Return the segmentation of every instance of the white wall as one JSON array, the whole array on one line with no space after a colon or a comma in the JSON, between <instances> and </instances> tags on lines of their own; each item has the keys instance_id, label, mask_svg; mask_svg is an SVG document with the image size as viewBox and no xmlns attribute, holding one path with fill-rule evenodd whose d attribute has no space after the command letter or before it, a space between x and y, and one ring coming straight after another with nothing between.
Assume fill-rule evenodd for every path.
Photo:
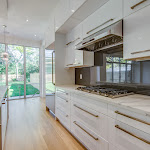
<instances>
[{"instance_id":1,"label":"white wall","mask_svg":"<svg viewBox=\"0 0 150 150\"><path fill-rule=\"evenodd\" d=\"M17 45L31 47L35 47L39 48L41 45L41 41L32 40L26 39L19 37L6 35L6 36L5 40L6 38L5 43L8 44ZM0 38L0 43L4 43L4 37L1 33Z\"/></svg>"},{"instance_id":2,"label":"white wall","mask_svg":"<svg viewBox=\"0 0 150 150\"><path fill-rule=\"evenodd\" d=\"M66 54L64 53L66 53L65 48L66 40L66 36L64 34L56 33L55 38L56 38L55 41L55 73L56 85L71 84L75 84L75 70L74 68L70 69L66 69L64 68L65 66L65 58Z\"/></svg>"}]
</instances>

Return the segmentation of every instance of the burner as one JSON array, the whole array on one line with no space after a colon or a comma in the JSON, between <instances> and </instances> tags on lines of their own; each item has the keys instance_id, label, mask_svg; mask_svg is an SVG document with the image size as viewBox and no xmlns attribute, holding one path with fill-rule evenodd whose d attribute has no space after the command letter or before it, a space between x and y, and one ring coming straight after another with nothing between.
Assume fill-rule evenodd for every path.
<instances>
[{"instance_id":1,"label":"burner","mask_svg":"<svg viewBox=\"0 0 150 150\"><path fill-rule=\"evenodd\" d=\"M79 90L90 93L101 95L106 97L115 98L129 95L134 94L134 93L125 89L125 90L121 88L122 89L119 89L114 87L106 86L108 87L102 86L89 86L85 87L78 87L77 90Z\"/></svg>"}]
</instances>

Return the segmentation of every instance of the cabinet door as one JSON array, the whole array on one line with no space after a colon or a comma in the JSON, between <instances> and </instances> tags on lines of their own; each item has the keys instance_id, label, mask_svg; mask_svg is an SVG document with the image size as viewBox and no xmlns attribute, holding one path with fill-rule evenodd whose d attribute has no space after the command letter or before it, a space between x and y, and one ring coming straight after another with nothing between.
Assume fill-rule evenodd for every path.
<instances>
[{"instance_id":1,"label":"cabinet door","mask_svg":"<svg viewBox=\"0 0 150 150\"><path fill-rule=\"evenodd\" d=\"M149 25L150 23L150 6L148 6L143 9L139 10L138 12L134 13L133 14L129 16L124 18L124 48L123 55L124 59L136 59L144 57L149 57L150 55L150 41L149 43L150 35Z\"/></svg>"},{"instance_id":2,"label":"cabinet door","mask_svg":"<svg viewBox=\"0 0 150 150\"><path fill-rule=\"evenodd\" d=\"M117 147L121 150L148 150L150 149L150 145L146 142L150 142L150 135L146 133L134 128L135 127L128 126L127 124L123 123L120 122L111 118L109 118L108 121L108 126L109 126L108 130L109 134L108 135L108 139L109 143L111 143Z\"/></svg>"},{"instance_id":3,"label":"cabinet door","mask_svg":"<svg viewBox=\"0 0 150 150\"><path fill-rule=\"evenodd\" d=\"M83 38L84 38L104 28L112 24L113 23L117 22L117 21L122 19L123 15L122 14L122 0L109 0L108 2L101 7L95 12L83 21Z\"/></svg>"},{"instance_id":4,"label":"cabinet door","mask_svg":"<svg viewBox=\"0 0 150 150\"><path fill-rule=\"evenodd\" d=\"M130 14L135 12L141 9L150 4L150 0L124 0L124 17L130 15Z\"/></svg>"},{"instance_id":5,"label":"cabinet door","mask_svg":"<svg viewBox=\"0 0 150 150\"><path fill-rule=\"evenodd\" d=\"M90 150L108 150L108 142L104 140L104 139L99 136L98 136L90 130L83 124L78 121L73 117L71 117L71 131L75 136L83 145Z\"/></svg>"}]
</instances>

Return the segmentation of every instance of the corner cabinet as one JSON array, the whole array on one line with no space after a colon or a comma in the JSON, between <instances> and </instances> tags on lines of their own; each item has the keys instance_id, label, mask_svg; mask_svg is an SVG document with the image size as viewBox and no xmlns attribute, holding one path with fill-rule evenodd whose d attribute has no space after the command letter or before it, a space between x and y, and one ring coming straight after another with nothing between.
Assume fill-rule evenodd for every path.
<instances>
[{"instance_id":1,"label":"corner cabinet","mask_svg":"<svg viewBox=\"0 0 150 150\"><path fill-rule=\"evenodd\" d=\"M124 18L124 46L123 57L124 59L137 60L145 60L150 58L150 41L149 43L150 35L149 25L150 23L150 5Z\"/></svg>"},{"instance_id":2,"label":"corner cabinet","mask_svg":"<svg viewBox=\"0 0 150 150\"><path fill-rule=\"evenodd\" d=\"M94 64L94 53L92 52L88 52L79 50L75 50L77 49L75 48L78 43L82 41L82 23L77 26L70 32L66 35L66 57L65 68L78 67L82 67L82 66L86 67L93 66Z\"/></svg>"}]
</instances>

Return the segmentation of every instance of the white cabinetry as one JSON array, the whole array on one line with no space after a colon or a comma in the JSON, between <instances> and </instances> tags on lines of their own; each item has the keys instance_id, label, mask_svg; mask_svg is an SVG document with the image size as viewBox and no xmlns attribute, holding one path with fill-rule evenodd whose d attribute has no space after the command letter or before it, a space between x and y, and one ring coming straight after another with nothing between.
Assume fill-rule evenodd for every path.
<instances>
[{"instance_id":1,"label":"white cabinetry","mask_svg":"<svg viewBox=\"0 0 150 150\"><path fill-rule=\"evenodd\" d=\"M59 121L69 130L70 130L70 94L69 92L62 89L58 89L56 90L55 103L55 114Z\"/></svg>"},{"instance_id":2,"label":"white cabinetry","mask_svg":"<svg viewBox=\"0 0 150 150\"><path fill-rule=\"evenodd\" d=\"M77 50L76 51L75 47L78 43L82 41L82 23L81 23L70 32L66 35L66 60L65 67L67 68L71 67L90 66L94 66L94 53L90 52L83 51Z\"/></svg>"},{"instance_id":3,"label":"white cabinetry","mask_svg":"<svg viewBox=\"0 0 150 150\"><path fill-rule=\"evenodd\" d=\"M101 7L95 12L83 21L83 38L84 38L104 28L118 21L119 20L121 20L123 16L122 13L122 0L109 0L108 2Z\"/></svg>"},{"instance_id":4,"label":"white cabinetry","mask_svg":"<svg viewBox=\"0 0 150 150\"><path fill-rule=\"evenodd\" d=\"M124 48L123 55L124 59L128 59L137 60L140 58L140 60L150 58L150 41L149 43L150 33L149 26L150 22L149 17L150 19L150 6L148 6L140 10L135 13L132 14L127 17L124 18Z\"/></svg>"},{"instance_id":5,"label":"white cabinetry","mask_svg":"<svg viewBox=\"0 0 150 150\"><path fill-rule=\"evenodd\" d=\"M150 146L150 145L146 143L146 141L150 141L150 135L135 128L127 125L127 124L121 122L111 118L109 118L108 125L109 125L108 132L109 132L108 139L109 143L113 143L112 144L117 146L120 150L149 150Z\"/></svg>"},{"instance_id":6,"label":"white cabinetry","mask_svg":"<svg viewBox=\"0 0 150 150\"><path fill-rule=\"evenodd\" d=\"M80 91L76 91L68 92L62 89L57 89L56 96L56 107L58 108L56 112L56 116L60 121L84 146L90 150L150 150L150 117L145 115L142 113L137 113L121 106L117 105L113 105L103 101L102 96L95 96L92 94L88 94Z\"/></svg>"},{"instance_id":7,"label":"white cabinetry","mask_svg":"<svg viewBox=\"0 0 150 150\"><path fill-rule=\"evenodd\" d=\"M150 0L124 0L124 10L123 8L124 12L124 17L130 15L130 14L135 12L145 7L150 4Z\"/></svg>"}]
</instances>

